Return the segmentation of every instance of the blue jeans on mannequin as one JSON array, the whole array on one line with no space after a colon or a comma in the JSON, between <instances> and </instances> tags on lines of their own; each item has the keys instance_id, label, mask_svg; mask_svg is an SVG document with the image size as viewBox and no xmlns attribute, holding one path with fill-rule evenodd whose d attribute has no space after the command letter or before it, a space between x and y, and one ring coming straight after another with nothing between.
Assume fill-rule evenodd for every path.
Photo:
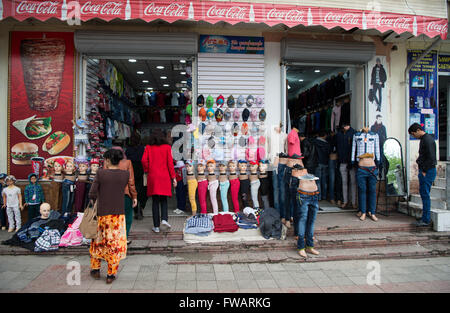
<instances>
[{"instance_id":1,"label":"blue jeans on mannequin","mask_svg":"<svg viewBox=\"0 0 450 313\"><path fill-rule=\"evenodd\" d=\"M63 216L66 215L70 215L72 212L72 208L74 200L74 195L75 183L69 180L65 179L62 183L62 205L61 212Z\"/></svg>"},{"instance_id":2,"label":"blue jeans on mannequin","mask_svg":"<svg viewBox=\"0 0 450 313\"><path fill-rule=\"evenodd\" d=\"M358 188L358 200L359 208L362 214L366 214L366 205L368 202L368 210L371 214L375 215L376 207L376 187L377 181L378 171L376 167L359 167L357 171L356 176Z\"/></svg>"},{"instance_id":3,"label":"blue jeans on mannequin","mask_svg":"<svg viewBox=\"0 0 450 313\"><path fill-rule=\"evenodd\" d=\"M331 160L330 158L328 165L328 170L329 168L328 175L328 179L329 185L328 183L329 191L329 199L334 201L335 199L335 186L336 166L336 160Z\"/></svg>"},{"instance_id":4,"label":"blue jeans on mannequin","mask_svg":"<svg viewBox=\"0 0 450 313\"><path fill-rule=\"evenodd\" d=\"M280 216L281 218L285 218L285 206L286 192L284 180L286 165L284 164L278 164L278 173L277 178L278 176L279 196L279 204Z\"/></svg>"},{"instance_id":5,"label":"blue jeans on mannequin","mask_svg":"<svg viewBox=\"0 0 450 313\"><path fill-rule=\"evenodd\" d=\"M293 208L291 204L290 187L292 168L286 166L284 178L285 192L285 209L284 218L289 222L293 214Z\"/></svg>"},{"instance_id":6,"label":"blue jeans on mannequin","mask_svg":"<svg viewBox=\"0 0 450 313\"><path fill-rule=\"evenodd\" d=\"M299 194L297 198L299 210L298 223L298 235L297 248L300 250L305 249L305 240L306 242L306 247L310 248L314 248L314 242L313 238L314 234L314 226L317 213L319 209L319 195L314 195L312 196Z\"/></svg>"},{"instance_id":7,"label":"blue jeans on mannequin","mask_svg":"<svg viewBox=\"0 0 450 313\"><path fill-rule=\"evenodd\" d=\"M297 236L298 232L298 221L299 211L298 192L299 180L297 177L291 176L290 188L289 192L290 196L290 206L292 209L293 213L292 213L294 228L294 236Z\"/></svg>"},{"instance_id":8,"label":"blue jeans on mannequin","mask_svg":"<svg viewBox=\"0 0 450 313\"><path fill-rule=\"evenodd\" d=\"M319 195L319 200L326 200L327 193L328 177L328 165L323 164L319 164L317 168L316 169L315 176L316 176L320 179L317 182L320 194Z\"/></svg>"},{"instance_id":9,"label":"blue jeans on mannequin","mask_svg":"<svg viewBox=\"0 0 450 313\"><path fill-rule=\"evenodd\" d=\"M420 169L418 174L419 182L419 190L422 201L423 207L422 222L429 224L431 221L430 213L431 203L430 195L431 187L436 177L437 174L435 166L425 172L425 177Z\"/></svg>"},{"instance_id":10,"label":"blue jeans on mannequin","mask_svg":"<svg viewBox=\"0 0 450 313\"><path fill-rule=\"evenodd\" d=\"M279 199L279 194L280 194L279 190L278 177L277 170L274 169L272 172L272 180L273 194L273 198L274 206L275 210L279 212L280 214Z\"/></svg>"}]
</instances>

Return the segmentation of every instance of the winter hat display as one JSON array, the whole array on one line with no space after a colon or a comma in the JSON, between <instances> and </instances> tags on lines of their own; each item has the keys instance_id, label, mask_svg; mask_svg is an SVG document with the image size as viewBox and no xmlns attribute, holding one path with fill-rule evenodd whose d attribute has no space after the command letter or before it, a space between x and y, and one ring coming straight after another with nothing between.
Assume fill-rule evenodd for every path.
<instances>
[{"instance_id":1,"label":"winter hat display","mask_svg":"<svg viewBox=\"0 0 450 313\"><path fill-rule=\"evenodd\" d=\"M197 99L197 104L199 107L203 107L205 102L205 100L203 95L199 95Z\"/></svg>"},{"instance_id":2,"label":"winter hat display","mask_svg":"<svg viewBox=\"0 0 450 313\"><path fill-rule=\"evenodd\" d=\"M233 117L234 121L239 121L239 120L241 116L241 114L239 110L237 109L235 109L233 113Z\"/></svg>"},{"instance_id":3,"label":"winter hat display","mask_svg":"<svg viewBox=\"0 0 450 313\"><path fill-rule=\"evenodd\" d=\"M214 118L214 110L211 108L209 108L206 113L208 120L212 120L210 119Z\"/></svg>"},{"instance_id":4,"label":"winter hat display","mask_svg":"<svg viewBox=\"0 0 450 313\"><path fill-rule=\"evenodd\" d=\"M223 96L221 95L219 95L216 100L216 103L218 107L222 107L223 106L225 101Z\"/></svg>"},{"instance_id":5,"label":"winter hat display","mask_svg":"<svg viewBox=\"0 0 450 313\"><path fill-rule=\"evenodd\" d=\"M208 141L208 145L212 150L215 146L215 140L213 136L212 136L210 137L209 137Z\"/></svg>"},{"instance_id":6,"label":"winter hat display","mask_svg":"<svg viewBox=\"0 0 450 313\"><path fill-rule=\"evenodd\" d=\"M201 134L203 135L205 133L206 125L205 123L201 123Z\"/></svg>"},{"instance_id":7,"label":"winter hat display","mask_svg":"<svg viewBox=\"0 0 450 313\"><path fill-rule=\"evenodd\" d=\"M212 108L214 104L214 99L211 95L208 95L207 99L206 97L206 107L208 108Z\"/></svg>"},{"instance_id":8,"label":"winter hat display","mask_svg":"<svg viewBox=\"0 0 450 313\"><path fill-rule=\"evenodd\" d=\"M231 94L227 99L227 106L231 108L233 108L235 105L235 100L233 96Z\"/></svg>"},{"instance_id":9,"label":"winter hat display","mask_svg":"<svg viewBox=\"0 0 450 313\"><path fill-rule=\"evenodd\" d=\"M238 135L239 131L239 124L235 123L233 125L233 135L236 136Z\"/></svg>"},{"instance_id":10,"label":"winter hat display","mask_svg":"<svg viewBox=\"0 0 450 313\"><path fill-rule=\"evenodd\" d=\"M253 122L257 121L258 117L258 113L256 109L253 109L250 114L250 118L252 122L253 120Z\"/></svg>"},{"instance_id":11,"label":"winter hat display","mask_svg":"<svg viewBox=\"0 0 450 313\"><path fill-rule=\"evenodd\" d=\"M188 104L186 108L186 113L191 116L192 116L192 105L190 104Z\"/></svg>"},{"instance_id":12,"label":"winter hat display","mask_svg":"<svg viewBox=\"0 0 450 313\"><path fill-rule=\"evenodd\" d=\"M250 111L246 108L245 108L242 113L242 119L244 122L248 121L250 115Z\"/></svg>"},{"instance_id":13,"label":"winter hat display","mask_svg":"<svg viewBox=\"0 0 450 313\"><path fill-rule=\"evenodd\" d=\"M217 109L215 113L215 117L217 122L221 122L223 120L224 114L222 110L221 109Z\"/></svg>"},{"instance_id":14,"label":"winter hat display","mask_svg":"<svg viewBox=\"0 0 450 313\"><path fill-rule=\"evenodd\" d=\"M218 125L216 125L214 129L214 135L217 136L222 136L224 132L224 130L222 126Z\"/></svg>"},{"instance_id":15,"label":"winter hat display","mask_svg":"<svg viewBox=\"0 0 450 313\"><path fill-rule=\"evenodd\" d=\"M241 132L243 135L247 135L248 133L248 124L245 122L244 122L241 127Z\"/></svg>"},{"instance_id":16,"label":"winter hat display","mask_svg":"<svg viewBox=\"0 0 450 313\"><path fill-rule=\"evenodd\" d=\"M247 139L245 137L241 136L239 139L239 144L241 147L245 147L247 144Z\"/></svg>"},{"instance_id":17,"label":"winter hat display","mask_svg":"<svg viewBox=\"0 0 450 313\"><path fill-rule=\"evenodd\" d=\"M227 108L224 113L224 119L225 121L229 121L231 118L231 113L230 109Z\"/></svg>"},{"instance_id":18,"label":"winter hat display","mask_svg":"<svg viewBox=\"0 0 450 313\"><path fill-rule=\"evenodd\" d=\"M247 106L247 107L251 107L254 103L254 97L251 95L250 94L247 98L246 102Z\"/></svg>"},{"instance_id":19,"label":"winter hat display","mask_svg":"<svg viewBox=\"0 0 450 313\"><path fill-rule=\"evenodd\" d=\"M257 96L255 100L255 105L258 107L263 107L264 103L262 97L258 96Z\"/></svg>"},{"instance_id":20,"label":"winter hat display","mask_svg":"<svg viewBox=\"0 0 450 313\"><path fill-rule=\"evenodd\" d=\"M202 107L199 111L199 117L200 117L202 121L205 121L206 120L206 116L207 116L205 108Z\"/></svg>"},{"instance_id":21,"label":"winter hat display","mask_svg":"<svg viewBox=\"0 0 450 313\"><path fill-rule=\"evenodd\" d=\"M240 95L238 98L237 102L237 106L240 107L241 107L245 104L245 100L244 96Z\"/></svg>"},{"instance_id":22,"label":"winter hat display","mask_svg":"<svg viewBox=\"0 0 450 313\"><path fill-rule=\"evenodd\" d=\"M227 136L230 136L232 133L232 124L230 123L226 123L225 128L225 134L223 135Z\"/></svg>"},{"instance_id":23,"label":"winter hat display","mask_svg":"<svg viewBox=\"0 0 450 313\"><path fill-rule=\"evenodd\" d=\"M264 121L266 118L266 112L263 108L259 113L259 117L260 121Z\"/></svg>"},{"instance_id":24,"label":"winter hat display","mask_svg":"<svg viewBox=\"0 0 450 313\"><path fill-rule=\"evenodd\" d=\"M258 126L256 123L252 123L252 127L250 131L252 135L256 135L254 136L258 135L259 131L259 127Z\"/></svg>"}]
</instances>

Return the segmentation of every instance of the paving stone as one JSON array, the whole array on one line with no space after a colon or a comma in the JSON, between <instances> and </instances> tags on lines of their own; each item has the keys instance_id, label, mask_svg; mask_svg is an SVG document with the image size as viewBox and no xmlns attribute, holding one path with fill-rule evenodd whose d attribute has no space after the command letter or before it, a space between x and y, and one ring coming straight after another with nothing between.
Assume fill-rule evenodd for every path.
<instances>
[{"instance_id":1,"label":"paving stone","mask_svg":"<svg viewBox=\"0 0 450 313\"><path fill-rule=\"evenodd\" d=\"M217 272L215 273L216 279L217 281L230 280L235 280L235 278L233 274L233 272Z\"/></svg>"},{"instance_id":2,"label":"paving stone","mask_svg":"<svg viewBox=\"0 0 450 313\"><path fill-rule=\"evenodd\" d=\"M167 272L159 272L157 276L157 281L175 281L177 276L177 273Z\"/></svg>"},{"instance_id":3,"label":"paving stone","mask_svg":"<svg viewBox=\"0 0 450 313\"><path fill-rule=\"evenodd\" d=\"M271 288L278 288L278 286L275 280L256 280L257 283L260 289Z\"/></svg>"},{"instance_id":4,"label":"paving stone","mask_svg":"<svg viewBox=\"0 0 450 313\"><path fill-rule=\"evenodd\" d=\"M154 285L154 290L165 290L169 291L170 290L174 290L175 288L176 282L175 280L165 281L158 281L158 279Z\"/></svg>"},{"instance_id":5,"label":"paving stone","mask_svg":"<svg viewBox=\"0 0 450 313\"><path fill-rule=\"evenodd\" d=\"M157 277L158 274L155 272L141 272L137 274L136 281L155 281Z\"/></svg>"},{"instance_id":6,"label":"paving stone","mask_svg":"<svg viewBox=\"0 0 450 313\"><path fill-rule=\"evenodd\" d=\"M178 272L176 276L176 280L179 281L189 281L196 280L196 273L194 272Z\"/></svg>"},{"instance_id":7,"label":"paving stone","mask_svg":"<svg viewBox=\"0 0 450 313\"><path fill-rule=\"evenodd\" d=\"M178 281L177 280L175 289L178 290L197 290L197 282L194 280L190 280L192 281Z\"/></svg>"},{"instance_id":8,"label":"paving stone","mask_svg":"<svg viewBox=\"0 0 450 313\"><path fill-rule=\"evenodd\" d=\"M213 265L209 264L196 264L195 266L196 270L196 274L197 273L214 272L214 268Z\"/></svg>"},{"instance_id":9,"label":"paving stone","mask_svg":"<svg viewBox=\"0 0 450 313\"><path fill-rule=\"evenodd\" d=\"M216 281L212 280L205 281L197 280L197 288L199 291L204 290L211 290L216 289L218 288L217 283Z\"/></svg>"},{"instance_id":10,"label":"paving stone","mask_svg":"<svg viewBox=\"0 0 450 313\"><path fill-rule=\"evenodd\" d=\"M132 289L143 290L152 290L155 288L156 282L157 281L146 281L136 280L134 284L132 288Z\"/></svg>"},{"instance_id":11,"label":"paving stone","mask_svg":"<svg viewBox=\"0 0 450 313\"><path fill-rule=\"evenodd\" d=\"M285 267L281 264L277 264L279 263L275 264L268 264L266 265L269 271L272 272L284 272L286 271Z\"/></svg>"},{"instance_id":12,"label":"paving stone","mask_svg":"<svg viewBox=\"0 0 450 313\"><path fill-rule=\"evenodd\" d=\"M280 279L276 279L276 278L274 279L278 286L281 288L298 287L297 283L291 278L287 279L286 278Z\"/></svg>"},{"instance_id":13,"label":"paving stone","mask_svg":"<svg viewBox=\"0 0 450 313\"><path fill-rule=\"evenodd\" d=\"M235 272L234 274L235 280L253 280L255 276L255 273L249 272ZM270 275L270 273L266 272L261 272L267 275ZM272 278L271 275L270 278ZM261 273L260 271L259 273Z\"/></svg>"},{"instance_id":14,"label":"paving stone","mask_svg":"<svg viewBox=\"0 0 450 313\"><path fill-rule=\"evenodd\" d=\"M218 279L217 284L218 289L223 291L226 290L230 291L231 290L237 290L239 289L237 281L233 280L219 280Z\"/></svg>"},{"instance_id":15,"label":"paving stone","mask_svg":"<svg viewBox=\"0 0 450 313\"><path fill-rule=\"evenodd\" d=\"M182 265L178 265L178 273L195 273L196 271L196 266L193 264L180 264Z\"/></svg>"},{"instance_id":16,"label":"paving stone","mask_svg":"<svg viewBox=\"0 0 450 313\"><path fill-rule=\"evenodd\" d=\"M216 280L214 272L206 272L204 273L196 273L196 280L199 281L214 281Z\"/></svg>"},{"instance_id":17,"label":"paving stone","mask_svg":"<svg viewBox=\"0 0 450 313\"><path fill-rule=\"evenodd\" d=\"M268 269L266 265L266 264L259 263L255 263L253 264L249 264L249 267L252 272L255 272L268 271Z\"/></svg>"},{"instance_id":18,"label":"paving stone","mask_svg":"<svg viewBox=\"0 0 450 313\"><path fill-rule=\"evenodd\" d=\"M232 273L232 269L231 265L225 264L214 264L214 270L216 273L221 272L227 272Z\"/></svg>"},{"instance_id":19,"label":"paving stone","mask_svg":"<svg viewBox=\"0 0 450 313\"><path fill-rule=\"evenodd\" d=\"M233 264L231 265L233 272L249 272L250 270L249 265L247 264Z\"/></svg>"},{"instance_id":20,"label":"paving stone","mask_svg":"<svg viewBox=\"0 0 450 313\"><path fill-rule=\"evenodd\" d=\"M317 286L322 287L327 287L334 286L335 284L331 279L327 278L312 278L312 279Z\"/></svg>"},{"instance_id":21,"label":"paving stone","mask_svg":"<svg viewBox=\"0 0 450 313\"><path fill-rule=\"evenodd\" d=\"M259 289L259 288L255 280L237 280L237 283L240 290L245 289Z\"/></svg>"}]
</instances>

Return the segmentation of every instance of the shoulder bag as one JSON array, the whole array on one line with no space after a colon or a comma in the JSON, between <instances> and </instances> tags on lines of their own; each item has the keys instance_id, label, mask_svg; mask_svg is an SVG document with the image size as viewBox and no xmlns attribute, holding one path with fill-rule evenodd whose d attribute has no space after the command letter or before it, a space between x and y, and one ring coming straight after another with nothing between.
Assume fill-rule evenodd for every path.
<instances>
[{"instance_id":1,"label":"shoulder bag","mask_svg":"<svg viewBox=\"0 0 450 313\"><path fill-rule=\"evenodd\" d=\"M97 236L98 223L97 216L97 199L93 205L91 201L88 206L86 208L83 215L83 218L79 226L79 230L80 230L84 238L89 239L95 239Z\"/></svg>"}]
</instances>

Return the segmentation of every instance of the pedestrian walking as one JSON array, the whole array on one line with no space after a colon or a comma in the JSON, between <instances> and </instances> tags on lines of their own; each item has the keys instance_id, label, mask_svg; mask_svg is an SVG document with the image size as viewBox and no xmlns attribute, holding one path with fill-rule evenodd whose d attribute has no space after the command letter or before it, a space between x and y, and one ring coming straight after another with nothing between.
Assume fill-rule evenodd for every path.
<instances>
[{"instance_id":1,"label":"pedestrian walking","mask_svg":"<svg viewBox=\"0 0 450 313\"><path fill-rule=\"evenodd\" d=\"M134 218L139 220L143 220L143 211L145 208L148 199L146 191L146 187L144 185L144 173L141 161L144 153L145 147L141 142L141 138L139 134L135 132L131 135L128 146L126 150L126 158L131 161L133 167L135 183L135 187L137 192L138 205L134 209Z\"/></svg>"},{"instance_id":2,"label":"pedestrian walking","mask_svg":"<svg viewBox=\"0 0 450 313\"><path fill-rule=\"evenodd\" d=\"M436 169L437 162L436 155L436 143L433 135L426 133L418 123L414 123L408 128L408 133L414 137L420 139L419 150L419 156L416 161L418 165L419 171L418 175L419 181L419 189L422 200L423 208L422 219L415 223L416 226L428 226L431 222L430 212L431 206L430 191L437 174Z\"/></svg>"},{"instance_id":3,"label":"pedestrian walking","mask_svg":"<svg viewBox=\"0 0 450 313\"><path fill-rule=\"evenodd\" d=\"M100 278L101 259L105 260L108 264L106 283L109 284L113 282L117 273L120 261L126 258L127 246L124 203L125 188L129 182L130 173L120 169L119 164L123 157L123 153L119 150L111 149L104 153L104 169L99 169L90 189L89 196L91 200L97 200L97 212L98 226L96 238L92 240L90 249L91 263L91 276L96 279Z\"/></svg>"}]
</instances>

